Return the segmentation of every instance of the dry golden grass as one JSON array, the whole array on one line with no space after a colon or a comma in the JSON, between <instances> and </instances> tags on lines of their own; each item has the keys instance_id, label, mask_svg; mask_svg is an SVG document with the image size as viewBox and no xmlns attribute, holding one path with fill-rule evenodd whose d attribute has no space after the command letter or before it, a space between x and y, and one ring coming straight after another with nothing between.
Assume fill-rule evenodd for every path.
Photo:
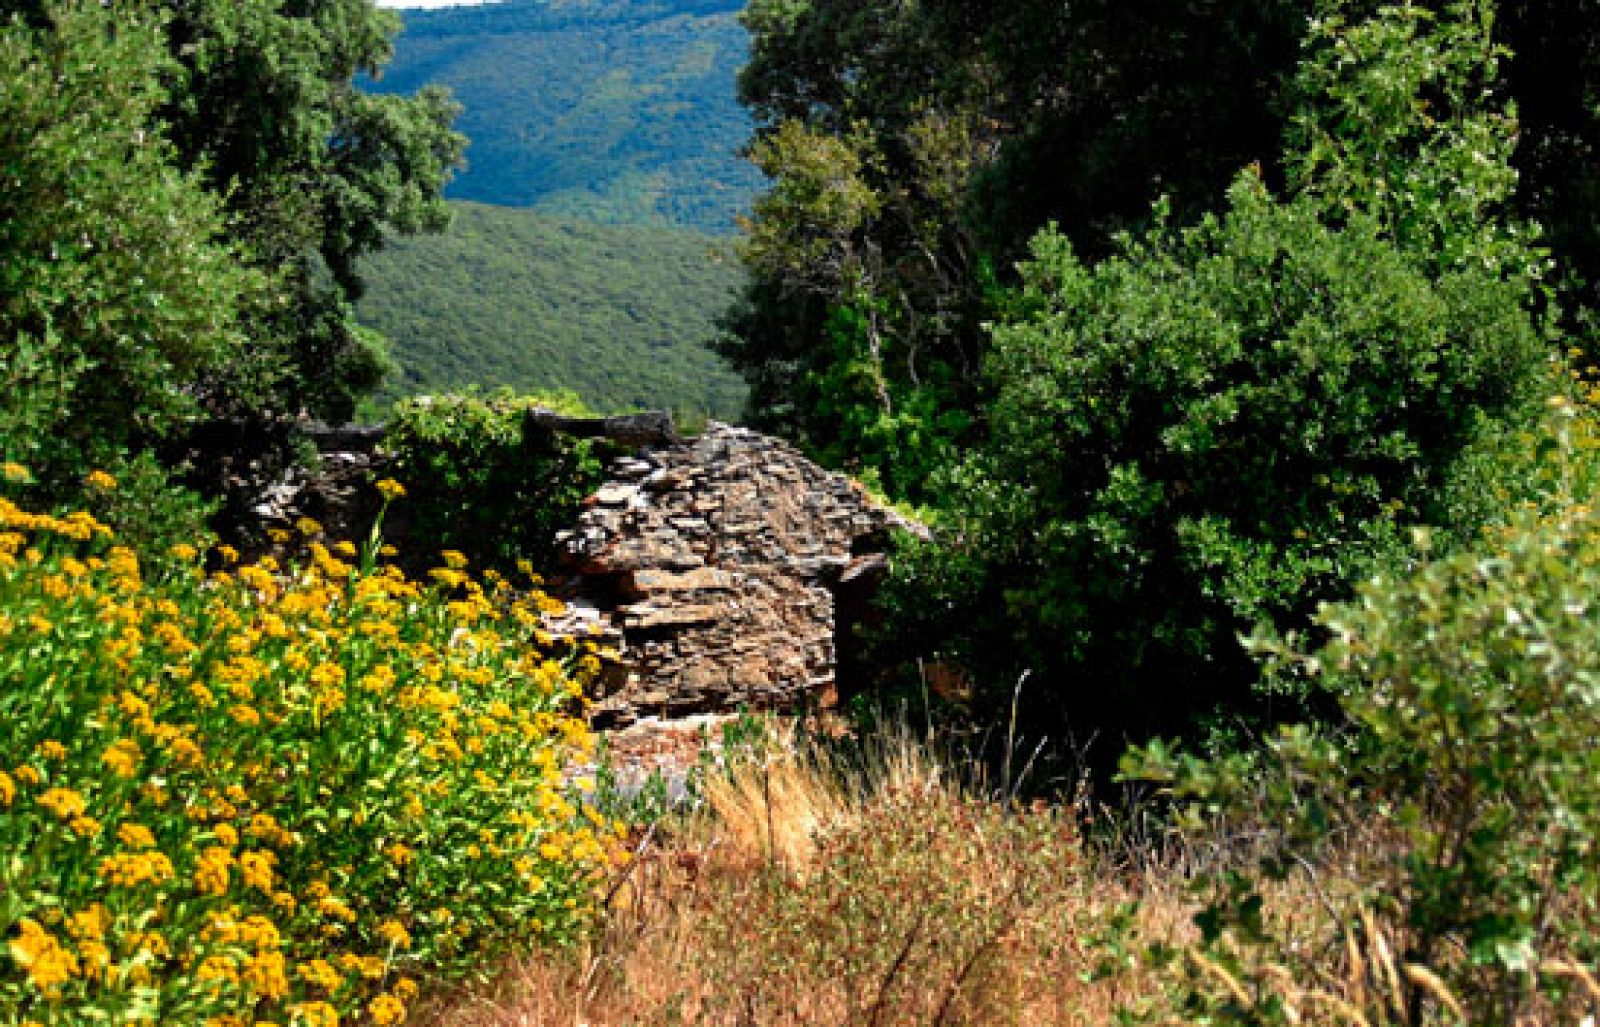
<instances>
[{"instance_id":1,"label":"dry golden grass","mask_svg":"<svg viewBox=\"0 0 1600 1027\"><path fill-rule=\"evenodd\" d=\"M617 886L603 933L581 951L518 961L487 986L438 998L420 1013L421 1023L466 1025L737 1024L1105 1023L1140 990L1139 966L1108 967L1091 936L1142 889L1127 873L1104 876L1086 864L1073 811L1015 808L972 795L918 743L902 736L877 748L850 770L820 750L774 754L707 781L704 809L669 838L652 838ZM1135 928L1143 940L1183 938L1191 912L1176 889L1167 908L1147 901Z\"/></svg>"},{"instance_id":2,"label":"dry golden grass","mask_svg":"<svg viewBox=\"0 0 1600 1027\"><path fill-rule=\"evenodd\" d=\"M1193 1023L1196 1007L1278 1012L1258 1022L1420 1026L1466 1022L1439 969L1405 962L1403 931L1373 912L1362 886L1386 855L1381 826L1349 840L1337 859L1263 888L1265 925L1275 945L1202 947L1192 920L1200 904L1188 883L1198 869L1213 869L1249 850L1248 836L1193 841L1141 838L1085 845L1079 830L1083 810L1020 806L978 794L915 739L900 735L847 766L815 746L749 761L707 783L703 809L668 835L651 833L615 886L603 931L578 951L518 960L484 986L438 997L420 1012L420 1023L482 1027L648 1024L773 1025L830 1024L1108 1024L1124 1011L1147 1023ZM1586 966L1554 960L1543 967L1546 978L1568 980L1574 998L1520 1025L1574 1023L1600 1007L1600 989Z\"/></svg>"}]
</instances>

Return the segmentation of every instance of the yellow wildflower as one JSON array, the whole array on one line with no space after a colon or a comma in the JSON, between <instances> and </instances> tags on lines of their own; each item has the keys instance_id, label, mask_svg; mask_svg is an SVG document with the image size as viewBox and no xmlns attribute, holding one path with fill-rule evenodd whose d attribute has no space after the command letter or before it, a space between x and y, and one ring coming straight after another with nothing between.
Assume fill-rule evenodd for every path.
<instances>
[{"instance_id":1,"label":"yellow wildflower","mask_svg":"<svg viewBox=\"0 0 1600 1027\"><path fill-rule=\"evenodd\" d=\"M264 892L270 892L274 881L274 868L277 856L270 852L249 852L240 856L239 863L242 876L246 885Z\"/></svg>"},{"instance_id":2,"label":"yellow wildflower","mask_svg":"<svg viewBox=\"0 0 1600 1027\"><path fill-rule=\"evenodd\" d=\"M133 887L143 883L163 883L172 879L174 872L171 862L164 854L157 852L143 852L132 854L116 854L102 858L99 866L100 874L115 886Z\"/></svg>"},{"instance_id":3,"label":"yellow wildflower","mask_svg":"<svg viewBox=\"0 0 1600 1027\"><path fill-rule=\"evenodd\" d=\"M83 967L83 975L87 980L103 980L110 963L110 950L103 942L96 940L83 940L78 947Z\"/></svg>"},{"instance_id":4,"label":"yellow wildflower","mask_svg":"<svg viewBox=\"0 0 1600 1027\"><path fill-rule=\"evenodd\" d=\"M179 766L192 767L200 766L204 761L204 755L199 745L191 739L184 737L174 738L169 747L169 751L173 759ZM203 702L202 705L210 705Z\"/></svg>"},{"instance_id":5,"label":"yellow wildflower","mask_svg":"<svg viewBox=\"0 0 1600 1027\"><path fill-rule=\"evenodd\" d=\"M13 778L4 771L0 769L0 807L9 807L14 801L17 789Z\"/></svg>"},{"instance_id":6,"label":"yellow wildflower","mask_svg":"<svg viewBox=\"0 0 1600 1027\"><path fill-rule=\"evenodd\" d=\"M371 1001L368 1006L368 1011L372 1018L373 1022L381 1027L385 1027L402 1022L406 1015L406 1008L402 1001L393 995L389 994L382 994Z\"/></svg>"},{"instance_id":7,"label":"yellow wildflower","mask_svg":"<svg viewBox=\"0 0 1600 1027\"><path fill-rule=\"evenodd\" d=\"M257 813L252 816L246 833L253 837L275 846L282 847L293 843L294 835L282 828L270 813Z\"/></svg>"},{"instance_id":8,"label":"yellow wildflower","mask_svg":"<svg viewBox=\"0 0 1600 1027\"><path fill-rule=\"evenodd\" d=\"M115 490L118 484L117 479L105 471L99 469L90 472L83 481L87 486L104 491Z\"/></svg>"},{"instance_id":9,"label":"yellow wildflower","mask_svg":"<svg viewBox=\"0 0 1600 1027\"><path fill-rule=\"evenodd\" d=\"M403 925L393 919L389 919L382 922L377 929L377 933L391 945L397 948L409 948L412 943L412 937Z\"/></svg>"},{"instance_id":10,"label":"yellow wildflower","mask_svg":"<svg viewBox=\"0 0 1600 1027\"><path fill-rule=\"evenodd\" d=\"M31 481L31 474L26 466L14 462L6 462L0 465L0 478L4 478L7 482L15 484L25 484Z\"/></svg>"},{"instance_id":11,"label":"yellow wildflower","mask_svg":"<svg viewBox=\"0 0 1600 1027\"><path fill-rule=\"evenodd\" d=\"M248 917L238 927L238 939L253 946L260 952L279 948L282 944L282 937L276 926L264 916L254 915Z\"/></svg>"},{"instance_id":12,"label":"yellow wildflower","mask_svg":"<svg viewBox=\"0 0 1600 1027\"><path fill-rule=\"evenodd\" d=\"M234 857L230 850L221 846L214 846L206 849L201 855L197 863L194 874L194 882L197 889L203 893L218 895L225 894L229 886L229 871L234 862Z\"/></svg>"},{"instance_id":13,"label":"yellow wildflower","mask_svg":"<svg viewBox=\"0 0 1600 1027\"><path fill-rule=\"evenodd\" d=\"M293 1022L304 1027L338 1027L339 1018L336 1010L326 1002L301 1003L292 1007Z\"/></svg>"},{"instance_id":14,"label":"yellow wildflower","mask_svg":"<svg viewBox=\"0 0 1600 1027\"><path fill-rule=\"evenodd\" d=\"M151 931L146 932L136 932L125 938L123 944L129 952L135 954L146 953L150 956L157 959L164 959L170 955L170 949L164 937L158 933Z\"/></svg>"},{"instance_id":15,"label":"yellow wildflower","mask_svg":"<svg viewBox=\"0 0 1600 1027\"><path fill-rule=\"evenodd\" d=\"M40 796L39 804L52 812L64 821L68 821L84 813L88 804L82 794L72 789L56 787L50 789Z\"/></svg>"},{"instance_id":16,"label":"yellow wildflower","mask_svg":"<svg viewBox=\"0 0 1600 1027\"><path fill-rule=\"evenodd\" d=\"M196 977L203 982L217 982L236 983L239 979L238 972L233 959L225 955L214 955L206 958L200 965L196 971Z\"/></svg>"},{"instance_id":17,"label":"yellow wildflower","mask_svg":"<svg viewBox=\"0 0 1600 1027\"><path fill-rule=\"evenodd\" d=\"M108 748L102 756L102 762L118 777L126 779L136 775L142 754L138 744L129 739L121 739Z\"/></svg>"},{"instance_id":18,"label":"yellow wildflower","mask_svg":"<svg viewBox=\"0 0 1600 1027\"><path fill-rule=\"evenodd\" d=\"M62 986L80 973L80 966L77 957L62 945L58 939L35 920L24 918L19 924L19 935L9 943L9 950L14 960L27 974L31 984L48 997L54 997Z\"/></svg>"},{"instance_id":19,"label":"yellow wildflower","mask_svg":"<svg viewBox=\"0 0 1600 1027\"><path fill-rule=\"evenodd\" d=\"M385 501L392 501L406 496L406 489L402 484L393 478L385 478L378 481L375 486Z\"/></svg>"},{"instance_id":20,"label":"yellow wildflower","mask_svg":"<svg viewBox=\"0 0 1600 1027\"><path fill-rule=\"evenodd\" d=\"M326 916L352 923L356 918L355 914L343 900L337 897L329 895L317 901L317 909Z\"/></svg>"},{"instance_id":21,"label":"yellow wildflower","mask_svg":"<svg viewBox=\"0 0 1600 1027\"><path fill-rule=\"evenodd\" d=\"M67 755L67 750L63 744L55 740L46 740L36 745L36 750L43 759L54 761L64 760Z\"/></svg>"},{"instance_id":22,"label":"yellow wildflower","mask_svg":"<svg viewBox=\"0 0 1600 1027\"><path fill-rule=\"evenodd\" d=\"M300 965L297 969L297 975L311 985L330 993L338 989L343 982L342 977L334 967L322 958Z\"/></svg>"},{"instance_id":23,"label":"yellow wildflower","mask_svg":"<svg viewBox=\"0 0 1600 1027\"><path fill-rule=\"evenodd\" d=\"M134 850L153 848L156 843L153 834L147 827L134 823L126 823L118 828L117 835L118 839L127 847Z\"/></svg>"},{"instance_id":24,"label":"yellow wildflower","mask_svg":"<svg viewBox=\"0 0 1600 1027\"><path fill-rule=\"evenodd\" d=\"M319 689L313 696L313 713L315 720L319 724L332 714L343 708L346 703L346 696L343 690L336 687Z\"/></svg>"},{"instance_id":25,"label":"yellow wildflower","mask_svg":"<svg viewBox=\"0 0 1600 1027\"><path fill-rule=\"evenodd\" d=\"M263 951L252 957L243 970L242 976L245 982L258 997L272 1000L282 998L289 990L284 957L278 951ZM329 1023L338 1023L336 1018Z\"/></svg>"},{"instance_id":26,"label":"yellow wildflower","mask_svg":"<svg viewBox=\"0 0 1600 1027\"><path fill-rule=\"evenodd\" d=\"M110 915L102 903L95 903L67 918L67 930L74 938L98 940L103 939L110 923Z\"/></svg>"},{"instance_id":27,"label":"yellow wildflower","mask_svg":"<svg viewBox=\"0 0 1600 1027\"><path fill-rule=\"evenodd\" d=\"M396 672L388 664L380 664L361 679L361 686L364 690L374 694L381 694L391 689L397 680Z\"/></svg>"}]
</instances>

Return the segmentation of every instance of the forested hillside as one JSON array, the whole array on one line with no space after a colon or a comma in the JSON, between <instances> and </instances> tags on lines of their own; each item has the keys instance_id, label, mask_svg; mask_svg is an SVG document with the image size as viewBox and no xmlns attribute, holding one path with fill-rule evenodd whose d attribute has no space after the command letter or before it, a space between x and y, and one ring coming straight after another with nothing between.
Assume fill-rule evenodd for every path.
<instances>
[{"instance_id":1,"label":"forested hillside","mask_svg":"<svg viewBox=\"0 0 1600 1027\"><path fill-rule=\"evenodd\" d=\"M370 89L403 94L424 86L446 86L463 108L456 126L470 138L466 169L447 188L458 216L448 236L398 243L366 266L371 280L357 311L363 322L388 337L399 370L383 387L384 397L469 385L572 389L595 408L665 407L689 414L731 418L741 411L746 387L708 348L714 318L727 306L740 275L731 262L710 257L753 194L759 177L738 153L752 122L736 100L735 77L749 47L738 0L510 0L487 6L405 11L394 60Z\"/></svg>"},{"instance_id":2,"label":"forested hillside","mask_svg":"<svg viewBox=\"0 0 1600 1027\"><path fill-rule=\"evenodd\" d=\"M715 316L728 302L740 273L712 236L670 228L612 227L587 221L471 203L455 203L453 223L444 235L395 240L365 265L370 287L356 310L361 319L389 337L402 372L386 384L386 394L396 396L470 385L510 385L520 389L571 389L595 409L664 408L686 414L731 417L739 412L746 388L708 347Z\"/></svg>"},{"instance_id":3,"label":"forested hillside","mask_svg":"<svg viewBox=\"0 0 1600 1027\"><path fill-rule=\"evenodd\" d=\"M481 7L407 11L394 60L373 89L405 93L431 83L449 87L464 109L456 127L471 139L467 171L450 185L447 197L528 207L615 223L672 223L725 233L756 187L759 178L736 154L749 135L750 119L737 103L733 81L748 52L747 34L736 19L743 0L555 0L511 0Z\"/></svg>"}]
</instances>

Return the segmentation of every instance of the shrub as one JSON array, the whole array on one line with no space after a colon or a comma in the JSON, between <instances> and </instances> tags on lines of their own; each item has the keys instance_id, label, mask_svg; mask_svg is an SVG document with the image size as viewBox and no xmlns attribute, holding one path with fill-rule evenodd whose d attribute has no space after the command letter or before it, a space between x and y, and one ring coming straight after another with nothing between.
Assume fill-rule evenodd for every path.
<instances>
[{"instance_id":1,"label":"shrub","mask_svg":"<svg viewBox=\"0 0 1600 1027\"><path fill-rule=\"evenodd\" d=\"M1129 759L1130 772L1167 779L1226 818L1248 818L1263 838L1266 874L1280 878L1293 865L1316 869L1361 829L1380 824L1383 844L1367 854L1324 937L1291 941L1260 923L1257 876L1245 873L1221 890L1208 918L1210 951L1250 992L1220 1002L1248 1022L1288 1022L1282 980L1311 980L1315 954L1351 947L1345 972L1369 983L1351 992L1370 1022L1420 1023L1443 1013L1475 1023L1575 1022L1577 1007L1600 1000L1588 971L1600 956L1600 846L1600 762L1593 745L1600 723L1600 516L1595 505L1600 430L1592 416L1558 399L1554 429L1542 442L1544 495L1514 511L1472 551L1430 559L1410 573L1381 576L1362 587L1354 601L1325 608L1317 620L1331 638L1321 646L1265 639L1257 643L1276 673L1328 677L1347 728L1339 734L1287 727L1272 741L1262 768L1242 757L1205 761L1153 747ZM1251 965L1287 967L1288 978L1249 972ZM1356 938L1370 950L1388 949L1388 957L1357 953Z\"/></svg>"},{"instance_id":2,"label":"shrub","mask_svg":"<svg viewBox=\"0 0 1600 1027\"><path fill-rule=\"evenodd\" d=\"M321 1023L363 1013L379 1024L401 1020L419 975L459 975L512 936L554 944L574 939L592 911L597 880L613 855L615 826L586 806L563 772L592 746L585 724L573 716L586 677L599 669L592 644L556 645L537 626L553 601L537 593L515 596L502 578L475 583L454 556L423 587L344 542L328 548L312 534L307 565L280 569L268 561L206 573L193 546L178 546L164 565L144 564L87 513L43 517L0 499L0 892L0 1020L64 1023L99 1019L231 1024L264 1020Z\"/></svg>"},{"instance_id":3,"label":"shrub","mask_svg":"<svg viewBox=\"0 0 1600 1027\"><path fill-rule=\"evenodd\" d=\"M997 678L1002 702L1025 667L1044 681L1033 693L1080 728L1147 731L1218 709L1229 717L1251 710L1254 669L1234 640L1256 622L1293 626L1404 548L1405 527L1420 524L1471 535L1449 486L1463 458L1500 424L1527 421L1547 386L1553 349L1537 313L1539 258L1524 229L1496 216L1515 178L1505 167L1512 123L1480 92L1494 61L1476 4L1457 4L1435 27L1413 8L1391 8L1352 26L1333 19L1315 34L1301 72L1311 89L1293 192L1280 198L1251 170L1237 178L1225 210L1183 230L1167 222L1089 267L1054 230L1036 237L1015 313L994 328L988 442L947 476L947 543L901 564L901 634L967 648L968 661ZM1384 168L1388 185L1362 193L1367 165Z\"/></svg>"},{"instance_id":4,"label":"shrub","mask_svg":"<svg viewBox=\"0 0 1600 1027\"><path fill-rule=\"evenodd\" d=\"M1469 271L1436 280L1364 222L1330 230L1308 203L1276 203L1248 176L1235 188L1229 213L1185 232L1130 246L1124 255L1086 269L1058 236L1043 235L1024 274L1032 314L996 330L995 377L999 385L989 444L954 476L950 544L909 567L929 576L908 583L915 592L932 580L950 590L968 622L956 628L992 651L1010 651L1031 667L1060 689L1059 705L1100 725L1138 722L1117 712L1136 694L1161 716L1242 704L1252 675L1233 638L1257 621L1293 624L1398 548L1399 524L1447 522L1440 500L1458 457L1474 445L1486 419L1516 412L1545 373L1546 349L1523 307L1525 289ZM1071 680L1093 681L1092 695L1073 694Z\"/></svg>"},{"instance_id":5,"label":"shrub","mask_svg":"<svg viewBox=\"0 0 1600 1027\"><path fill-rule=\"evenodd\" d=\"M238 313L260 299L268 282L262 274L240 268L238 252L220 242L226 223L220 202L193 176L177 171L175 149L153 124L173 68L165 55L161 21L136 4L71 1L48 5L48 27L31 27L10 4L0 19L0 165L7 169L0 197L0 375L8 384L0 398L0 459L22 461L58 487L108 460L121 446L165 435L196 412L197 383L240 354L245 342L237 326Z\"/></svg>"},{"instance_id":6,"label":"shrub","mask_svg":"<svg viewBox=\"0 0 1600 1027\"><path fill-rule=\"evenodd\" d=\"M543 564L552 551L555 533L573 524L580 504L602 481L599 443L559 435L529 423L528 412L541 407L580 417L591 414L571 393L520 397L504 392L488 397L464 394L408 400L397 404L385 443L394 453L394 472L409 489L405 515L414 535L466 553L485 565L509 569L519 558Z\"/></svg>"}]
</instances>

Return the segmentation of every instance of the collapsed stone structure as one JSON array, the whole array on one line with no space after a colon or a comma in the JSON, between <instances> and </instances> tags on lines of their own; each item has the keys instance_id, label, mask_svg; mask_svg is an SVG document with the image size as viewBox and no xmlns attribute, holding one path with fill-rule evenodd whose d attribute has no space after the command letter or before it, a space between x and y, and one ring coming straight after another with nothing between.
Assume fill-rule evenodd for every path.
<instances>
[{"instance_id":1,"label":"collapsed stone structure","mask_svg":"<svg viewBox=\"0 0 1600 1027\"><path fill-rule=\"evenodd\" d=\"M842 666L848 674L854 658L851 622L861 616L883 571L893 528L922 529L873 502L858 484L825 471L776 438L714 422L699 438L638 452L613 462L608 483L591 498L577 525L559 538L574 576L570 599L610 623L620 640L625 666L611 678L597 710L601 726L620 727L644 718L672 718L749 708L784 709L807 702L826 707L836 700Z\"/></svg>"},{"instance_id":2,"label":"collapsed stone structure","mask_svg":"<svg viewBox=\"0 0 1600 1027\"><path fill-rule=\"evenodd\" d=\"M544 430L604 440L618 456L575 526L560 537L569 579L556 592L570 604L567 614L548 626L556 633L591 633L598 625L624 658L602 681L595 721L602 728L703 725L743 708L786 710L804 705L827 708L853 675L860 676L852 627L868 614L871 597L885 570L894 529L925 530L876 504L857 483L814 465L790 445L753 431L712 422L699 438L682 439L663 413L588 419L539 414L533 421ZM253 533L309 515L339 537L364 537L378 508L371 481L387 472L382 429L311 429L307 433L323 455L319 472L292 474L254 493L247 506ZM401 503L385 529L404 542L405 510Z\"/></svg>"}]
</instances>

